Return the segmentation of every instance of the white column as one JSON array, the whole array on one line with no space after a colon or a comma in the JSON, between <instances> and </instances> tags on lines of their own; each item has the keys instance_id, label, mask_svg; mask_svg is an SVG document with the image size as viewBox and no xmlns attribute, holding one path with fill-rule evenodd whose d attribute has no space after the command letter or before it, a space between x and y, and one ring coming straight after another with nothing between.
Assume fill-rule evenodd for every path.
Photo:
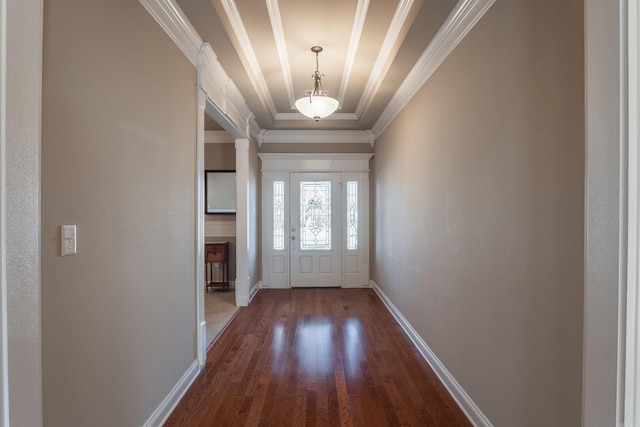
<instances>
[{"instance_id":1,"label":"white column","mask_svg":"<svg viewBox=\"0 0 640 427\"><path fill-rule=\"evenodd\" d=\"M625 271L626 233L624 221L626 197L621 190L626 187L624 172L626 144L622 125L624 120L625 62L623 48L626 37L621 19L624 14L624 2L613 0L586 0L584 4L585 80L585 233L583 360L583 401L582 427L622 426L624 391L624 371Z\"/></svg>"},{"instance_id":2,"label":"white column","mask_svg":"<svg viewBox=\"0 0 640 427\"><path fill-rule=\"evenodd\" d=\"M640 341L637 336L640 331L640 151L638 139L640 135L640 63L640 7L637 1L630 1L628 5L628 20L627 24L628 38L627 42L628 56L627 60L628 94L627 106L628 122L628 223L627 272L626 341L624 395L623 402L619 400L618 405L624 402L624 426L640 426Z\"/></svg>"},{"instance_id":3,"label":"white column","mask_svg":"<svg viewBox=\"0 0 640 427\"><path fill-rule=\"evenodd\" d=\"M9 425L9 397L7 341L8 330L7 325L8 320L7 311L6 248L6 150L7 143L6 138L6 123L7 119L6 104L6 70L7 66L6 49L7 24L6 20L7 4L6 0L0 0L0 119L0 425Z\"/></svg>"},{"instance_id":4,"label":"white column","mask_svg":"<svg viewBox=\"0 0 640 427\"><path fill-rule=\"evenodd\" d=\"M196 308L197 320L197 330L198 358L200 369L204 368L206 360L206 329L204 295L205 278L204 277L204 236L205 232L204 227L204 213L205 209L204 192L204 172L205 168L204 163L204 128L206 101L206 94L202 89L198 89L197 95L196 138L196 196L197 206L196 210L195 241L196 246L195 250L196 258L195 262L196 294L197 310Z\"/></svg>"},{"instance_id":5,"label":"white column","mask_svg":"<svg viewBox=\"0 0 640 427\"><path fill-rule=\"evenodd\" d=\"M250 282L249 259L249 163L249 139L235 139L236 161L236 277L236 305L241 306L247 306L249 301Z\"/></svg>"}]
</instances>

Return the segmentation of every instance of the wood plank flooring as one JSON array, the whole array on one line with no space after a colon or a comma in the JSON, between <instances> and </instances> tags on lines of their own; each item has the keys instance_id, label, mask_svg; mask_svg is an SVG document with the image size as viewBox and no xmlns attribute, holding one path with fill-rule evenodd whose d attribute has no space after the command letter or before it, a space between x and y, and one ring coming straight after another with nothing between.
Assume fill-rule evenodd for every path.
<instances>
[{"instance_id":1,"label":"wood plank flooring","mask_svg":"<svg viewBox=\"0 0 640 427\"><path fill-rule=\"evenodd\" d=\"M166 426L451 426L467 426L471 425L457 405L373 291L369 289L294 289L290 290L261 290L248 308L241 308L229 326L209 350L205 369L197 379L167 421Z\"/></svg>"}]
</instances>

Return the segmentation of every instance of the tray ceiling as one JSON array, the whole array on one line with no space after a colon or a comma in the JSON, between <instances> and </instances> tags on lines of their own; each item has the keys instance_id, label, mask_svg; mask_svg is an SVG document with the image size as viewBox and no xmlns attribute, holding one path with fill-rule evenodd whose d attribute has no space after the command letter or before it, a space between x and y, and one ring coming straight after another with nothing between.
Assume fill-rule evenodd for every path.
<instances>
[{"instance_id":1,"label":"tray ceiling","mask_svg":"<svg viewBox=\"0 0 640 427\"><path fill-rule=\"evenodd\" d=\"M304 129L371 129L383 111L456 5L455 0L245 0L177 0L178 4L204 41L210 44L222 66L240 91L260 127L267 130ZM341 107L331 116L318 122L303 116L293 107L294 102L313 87L312 73L315 69L315 54L309 50L314 44L325 48L319 56L319 69L324 76L322 82L329 95L339 100Z\"/></svg>"}]
</instances>

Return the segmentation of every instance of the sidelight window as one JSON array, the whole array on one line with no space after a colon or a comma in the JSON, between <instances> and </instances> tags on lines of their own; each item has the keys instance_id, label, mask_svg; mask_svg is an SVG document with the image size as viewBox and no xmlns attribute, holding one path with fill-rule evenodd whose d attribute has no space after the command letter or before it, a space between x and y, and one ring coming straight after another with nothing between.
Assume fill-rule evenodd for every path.
<instances>
[{"instance_id":1,"label":"sidelight window","mask_svg":"<svg viewBox=\"0 0 640 427\"><path fill-rule=\"evenodd\" d=\"M347 186L347 250L358 250L358 182L354 181L348 181Z\"/></svg>"},{"instance_id":2,"label":"sidelight window","mask_svg":"<svg viewBox=\"0 0 640 427\"><path fill-rule=\"evenodd\" d=\"M285 208L284 181L274 181L273 186L273 250L285 250L284 240L285 242Z\"/></svg>"}]
</instances>

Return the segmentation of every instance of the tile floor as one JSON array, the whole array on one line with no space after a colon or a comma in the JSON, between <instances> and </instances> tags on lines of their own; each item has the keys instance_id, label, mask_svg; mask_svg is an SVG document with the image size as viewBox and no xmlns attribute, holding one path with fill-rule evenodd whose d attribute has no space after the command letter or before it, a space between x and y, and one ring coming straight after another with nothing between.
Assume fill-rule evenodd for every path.
<instances>
[{"instance_id":1,"label":"tile floor","mask_svg":"<svg viewBox=\"0 0 640 427\"><path fill-rule=\"evenodd\" d=\"M238 307L235 306L235 292L233 288L229 290L212 290L205 292L205 310L206 332L207 349L226 326L235 313Z\"/></svg>"}]
</instances>

